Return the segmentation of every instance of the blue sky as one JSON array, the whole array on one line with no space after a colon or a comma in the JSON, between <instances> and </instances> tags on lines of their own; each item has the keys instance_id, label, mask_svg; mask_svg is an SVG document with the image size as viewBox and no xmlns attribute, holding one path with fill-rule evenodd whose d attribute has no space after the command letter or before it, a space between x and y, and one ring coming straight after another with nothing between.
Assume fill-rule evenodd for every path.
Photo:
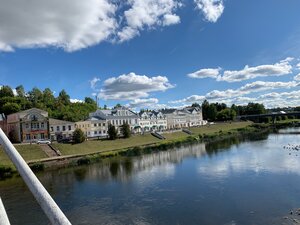
<instances>
[{"instance_id":1,"label":"blue sky","mask_svg":"<svg viewBox=\"0 0 300 225\"><path fill-rule=\"evenodd\" d=\"M251 101L263 103L269 107L300 105L300 22L300 0L193 0L130 0L126 1L110 0L92 0L76 2L69 0L58 1L32 0L25 3L20 0L10 1L0 0L0 83L14 87L22 83L27 91L35 87L42 89L48 87L57 93L64 88L72 99L82 100L86 96L99 95L101 107L105 104L111 106L119 103L138 108L179 107L207 99L211 102L219 102L245 104Z\"/></svg>"}]
</instances>

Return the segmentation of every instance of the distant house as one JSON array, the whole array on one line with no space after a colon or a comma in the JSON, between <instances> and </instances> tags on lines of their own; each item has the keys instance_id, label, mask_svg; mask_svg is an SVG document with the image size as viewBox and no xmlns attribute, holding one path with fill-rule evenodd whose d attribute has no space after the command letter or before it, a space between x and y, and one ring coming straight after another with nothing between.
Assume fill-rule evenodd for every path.
<instances>
[{"instance_id":1,"label":"distant house","mask_svg":"<svg viewBox=\"0 0 300 225\"><path fill-rule=\"evenodd\" d=\"M179 109L165 109L161 111L166 117L167 121L167 129L174 129L191 127L196 126L204 125L208 122L203 120L201 108L197 107L185 107L187 108Z\"/></svg>"},{"instance_id":2,"label":"distant house","mask_svg":"<svg viewBox=\"0 0 300 225\"><path fill-rule=\"evenodd\" d=\"M139 113L139 124L141 131L141 132L154 131L162 131L167 129L167 120L165 115L160 112L154 111L143 111Z\"/></svg>"},{"instance_id":3,"label":"distant house","mask_svg":"<svg viewBox=\"0 0 300 225\"><path fill-rule=\"evenodd\" d=\"M51 140L57 141L63 139L71 139L73 135L73 133L75 129L75 123L73 122L61 120L55 119L50 118L49 120L50 132L50 136Z\"/></svg>"},{"instance_id":4,"label":"distant house","mask_svg":"<svg viewBox=\"0 0 300 225\"><path fill-rule=\"evenodd\" d=\"M118 131L119 132L120 132L120 128L123 124L127 123L130 127L131 131L133 131L137 128L139 127L139 118L138 114L125 107L119 107L114 109L108 110L101 110L99 109L95 112L89 114L90 118L93 118L99 120L105 120L107 124L111 124L115 126Z\"/></svg>"},{"instance_id":5,"label":"distant house","mask_svg":"<svg viewBox=\"0 0 300 225\"><path fill-rule=\"evenodd\" d=\"M14 132L17 138L17 141L22 142L28 142L35 141L39 139L48 139L49 137L49 125L48 112L45 111L40 109L35 108L31 108L31 109L8 115L7 118L7 133Z\"/></svg>"},{"instance_id":6,"label":"distant house","mask_svg":"<svg viewBox=\"0 0 300 225\"><path fill-rule=\"evenodd\" d=\"M91 132L92 122L88 120L86 121L81 121L75 122L75 129L77 128L81 129L87 138L91 136Z\"/></svg>"}]
</instances>

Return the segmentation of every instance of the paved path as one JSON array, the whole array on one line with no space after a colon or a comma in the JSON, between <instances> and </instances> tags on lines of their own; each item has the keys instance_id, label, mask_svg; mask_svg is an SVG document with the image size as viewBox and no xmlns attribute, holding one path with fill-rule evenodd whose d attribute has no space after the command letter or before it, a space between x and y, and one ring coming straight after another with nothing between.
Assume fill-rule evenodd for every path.
<instances>
[{"instance_id":1,"label":"paved path","mask_svg":"<svg viewBox=\"0 0 300 225\"><path fill-rule=\"evenodd\" d=\"M45 152L48 157L53 157L57 156L56 152L50 148L47 144L40 144L41 149Z\"/></svg>"}]
</instances>

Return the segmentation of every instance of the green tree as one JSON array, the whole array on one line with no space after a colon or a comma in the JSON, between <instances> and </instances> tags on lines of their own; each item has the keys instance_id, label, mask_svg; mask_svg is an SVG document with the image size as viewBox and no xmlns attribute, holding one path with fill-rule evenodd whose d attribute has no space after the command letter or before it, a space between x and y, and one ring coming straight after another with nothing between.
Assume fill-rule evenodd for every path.
<instances>
[{"instance_id":1,"label":"green tree","mask_svg":"<svg viewBox=\"0 0 300 225\"><path fill-rule=\"evenodd\" d=\"M115 108L119 108L123 106L119 103L118 103L113 107Z\"/></svg>"},{"instance_id":2,"label":"green tree","mask_svg":"<svg viewBox=\"0 0 300 225\"><path fill-rule=\"evenodd\" d=\"M91 104L96 105L96 101L89 97L85 97L85 98L84 102L88 104Z\"/></svg>"},{"instance_id":3,"label":"green tree","mask_svg":"<svg viewBox=\"0 0 300 225\"><path fill-rule=\"evenodd\" d=\"M211 121L215 121L216 119L217 113L217 109L215 105L214 104L210 104L207 111L207 119Z\"/></svg>"},{"instance_id":4,"label":"green tree","mask_svg":"<svg viewBox=\"0 0 300 225\"><path fill-rule=\"evenodd\" d=\"M28 99L32 104L33 107L40 108L42 107L43 94L39 88L35 87L30 91L28 93Z\"/></svg>"},{"instance_id":5,"label":"green tree","mask_svg":"<svg viewBox=\"0 0 300 225\"><path fill-rule=\"evenodd\" d=\"M123 137L125 138L129 138L131 135L130 127L128 123L124 123L121 127L121 132Z\"/></svg>"},{"instance_id":6,"label":"green tree","mask_svg":"<svg viewBox=\"0 0 300 225\"><path fill-rule=\"evenodd\" d=\"M209 107L210 105L208 101L206 100L204 100L202 104L202 108L203 118L204 120L208 120L209 119L208 116L209 112L207 111L209 111Z\"/></svg>"},{"instance_id":7,"label":"green tree","mask_svg":"<svg viewBox=\"0 0 300 225\"><path fill-rule=\"evenodd\" d=\"M7 86L4 86L0 87L0 95L1 99L3 97L14 97L13 91L12 91L11 87Z\"/></svg>"},{"instance_id":8,"label":"green tree","mask_svg":"<svg viewBox=\"0 0 300 225\"><path fill-rule=\"evenodd\" d=\"M16 87L16 91L19 97L25 97L25 91L23 85L20 85Z\"/></svg>"},{"instance_id":9,"label":"green tree","mask_svg":"<svg viewBox=\"0 0 300 225\"><path fill-rule=\"evenodd\" d=\"M236 112L234 110L227 108L225 109L224 109L217 113L217 117L216 115L218 121L224 121L233 120L236 116Z\"/></svg>"},{"instance_id":10,"label":"green tree","mask_svg":"<svg viewBox=\"0 0 300 225\"><path fill-rule=\"evenodd\" d=\"M117 131L115 127L116 126L114 126L110 124L108 126L108 138L111 140L115 140L117 137Z\"/></svg>"},{"instance_id":11,"label":"green tree","mask_svg":"<svg viewBox=\"0 0 300 225\"><path fill-rule=\"evenodd\" d=\"M4 104L2 108L2 112L6 115L7 115L21 111L20 110L20 106L16 103L12 103L8 102Z\"/></svg>"},{"instance_id":12,"label":"green tree","mask_svg":"<svg viewBox=\"0 0 300 225\"><path fill-rule=\"evenodd\" d=\"M12 143L16 143L19 142L18 137L17 131L14 129L12 130L8 133L8 137L9 139Z\"/></svg>"},{"instance_id":13,"label":"green tree","mask_svg":"<svg viewBox=\"0 0 300 225\"><path fill-rule=\"evenodd\" d=\"M73 139L75 143L81 143L85 141L85 136L82 130L78 128L77 127L73 133Z\"/></svg>"},{"instance_id":14,"label":"green tree","mask_svg":"<svg viewBox=\"0 0 300 225\"><path fill-rule=\"evenodd\" d=\"M44 105L48 108L53 109L55 108L55 98L53 94L53 93L50 88L45 88L45 90L43 92L42 100Z\"/></svg>"},{"instance_id":15,"label":"green tree","mask_svg":"<svg viewBox=\"0 0 300 225\"><path fill-rule=\"evenodd\" d=\"M59 104L68 105L70 104L70 97L66 92L64 89L59 93L59 97L58 95L57 99L59 103Z\"/></svg>"}]
</instances>

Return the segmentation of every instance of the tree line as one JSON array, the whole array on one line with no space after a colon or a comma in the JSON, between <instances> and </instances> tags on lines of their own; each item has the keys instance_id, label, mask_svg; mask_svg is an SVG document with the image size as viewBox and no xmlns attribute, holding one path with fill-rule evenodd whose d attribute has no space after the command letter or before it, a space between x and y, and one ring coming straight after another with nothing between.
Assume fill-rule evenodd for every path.
<instances>
[{"instance_id":1,"label":"tree line","mask_svg":"<svg viewBox=\"0 0 300 225\"><path fill-rule=\"evenodd\" d=\"M73 122L83 120L87 118L89 113L95 111L97 108L97 104L93 99L89 97L85 97L84 102L79 102L73 103L70 101L70 97L64 89L60 91L57 97L54 96L53 91L49 88L45 88L43 91L36 87L32 88L30 91L26 92L23 86L20 85L15 88L16 94L10 86L2 86L0 89L0 113L7 115L14 113L32 108L38 108L49 112L49 117L57 119L65 120Z\"/></svg>"}]
</instances>

